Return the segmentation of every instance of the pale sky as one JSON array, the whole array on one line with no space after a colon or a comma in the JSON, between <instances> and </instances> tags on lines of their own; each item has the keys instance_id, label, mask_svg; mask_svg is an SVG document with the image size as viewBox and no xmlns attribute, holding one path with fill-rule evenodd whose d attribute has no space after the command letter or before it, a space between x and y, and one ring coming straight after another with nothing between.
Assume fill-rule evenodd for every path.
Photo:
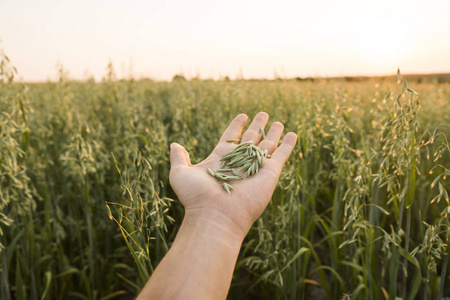
<instances>
[{"instance_id":1,"label":"pale sky","mask_svg":"<svg viewBox=\"0 0 450 300\"><path fill-rule=\"evenodd\" d=\"M224 77L265 78L307 76L374 75L394 74L399 66L403 73L421 73L450 72L450 0L399 1L393 0L366 1L362 0L257 1L233 0L222 1L204 0L145 1L91 0L64 1L52 0L0 0L0 46L18 69L20 78L27 81L42 81L57 78L56 64L61 63L69 73L69 79L85 79L90 75L100 80L105 74L108 62L112 61L120 78L132 73L136 78L149 77L159 80L167 80L182 72L186 77L215 78Z\"/></svg>"}]
</instances>

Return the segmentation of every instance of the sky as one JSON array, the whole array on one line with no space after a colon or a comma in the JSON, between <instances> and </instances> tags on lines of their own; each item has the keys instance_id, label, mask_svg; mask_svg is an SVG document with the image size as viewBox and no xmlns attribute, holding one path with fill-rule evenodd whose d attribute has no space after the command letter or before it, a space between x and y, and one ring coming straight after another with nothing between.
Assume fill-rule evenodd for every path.
<instances>
[{"instance_id":1,"label":"sky","mask_svg":"<svg viewBox=\"0 0 450 300\"><path fill-rule=\"evenodd\" d=\"M149 77L156 80L169 80L177 73L189 78L197 77L218 79L227 76L231 78L283 78L317 76L386 75L394 74L399 67L403 73L439 73L450 72L450 0L397 1L393 0L366 1L362 0L329 0L265 1L230 0L224 1L205 0L173 1L151 0L79 0L75 1L41 0L0 0L0 47L18 69L20 79L26 81L57 80L57 66L62 65L72 79L82 80L93 77L99 80L105 76L108 63L113 62L118 78L133 78Z\"/></svg>"}]
</instances>

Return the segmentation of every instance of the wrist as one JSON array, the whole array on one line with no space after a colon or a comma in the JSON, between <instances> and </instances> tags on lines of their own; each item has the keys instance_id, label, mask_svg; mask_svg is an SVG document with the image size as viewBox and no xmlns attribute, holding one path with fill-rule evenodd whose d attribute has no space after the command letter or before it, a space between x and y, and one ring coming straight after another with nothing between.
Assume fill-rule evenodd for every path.
<instances>
[{"instance_id":1,"label":"wrist","mask_svg":"<svg viewBox=\"0 0 450 300\"><path fill-rule=\"evenodd\" d=\"M196 232L203 235L204 237L212 240L216 240L221 243L240 248L241 244L247 233L241 226L223 213L213 208L203 208L189 209L189 208L185 210L185 214L182 225L187 230Z\"/></svg>"}]
</instances>

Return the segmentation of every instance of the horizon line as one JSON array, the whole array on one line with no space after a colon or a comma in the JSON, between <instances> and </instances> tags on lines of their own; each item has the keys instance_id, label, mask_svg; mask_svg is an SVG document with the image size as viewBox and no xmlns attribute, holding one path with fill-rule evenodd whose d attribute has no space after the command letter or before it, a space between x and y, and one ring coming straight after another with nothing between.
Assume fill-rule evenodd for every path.
<instances>
[{"instance_id":1,"label":"horizon line","mask_svg":"<svg viewBox=\"0 0 450 300\"><path fill-rule=\"evenodd\" d=\"M282 76L274 77L246 77L239 74L234 77L227 75L218 77L218 78L195 76L187 76L182 72L174 74L169 80L163 79L155 79L148 76L138 76L128 75L128 78L124 77L116 78L112 81L121 81L134 80L138 81L149 80L155 82L171 82L177 79L177 78L188 81L192 80L209 81L233 81L246 80L250 81L255 80L267 81L284 80L304 80L337 79L343 79L347 78L358 79L384 78L389 77L396 77L397 73L368 75L366 74L338 75L319 76L321 75L309 76L294 76L286 77ZM406 73L402 73L402 76L413 77L449 77L450 80L450 71L444 72L426 72L422 73L418 72ZM48 78L45 80L22 80L15 73L14 80L15 83L35 84L50 83L55 83L59 81L59 79L52 79ZM102 79L98 80L93 76L82 79L75 79L68 76L67 79L68 82L86 82L92 80L97 83L104 81L106 76L102 76Z\"/></svg>"}]
</instances>

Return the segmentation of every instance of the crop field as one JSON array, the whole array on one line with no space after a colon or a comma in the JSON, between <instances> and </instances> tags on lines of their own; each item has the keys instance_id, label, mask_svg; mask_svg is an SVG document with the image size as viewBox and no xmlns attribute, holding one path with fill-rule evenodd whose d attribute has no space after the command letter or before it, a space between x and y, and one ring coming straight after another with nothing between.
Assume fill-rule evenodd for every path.
<instances>
[{"instance_id":1,"label":"crop field","mask_svg":"<svg viewBox=\"0 0 450 300\"><path fill-rule=\"evenodd\" d=\"M229 299L438 299L450 296L449 242L450 238L450 205L448 193L450 189L450 84L423 80L408 80L408 76L369 79L358 81L339 79L291 80L185 80L181 76L171 82L156 82L149 80L116 80L112 66L102 82L89 81L77 82L68 80L61 70L59 82L32 84L16 83L12 77L14 69L3 56L0 77L0 299L134 299L171 245L183 218L184 211L169 183L169 144L176 141L186 147L194 163L201 161L211 152L227 124L239 113L246 113L251 118L259 111L269 112L270 122L280 121L299 136L296 148L284 168L271 202L244 240L229 293Z\"/></svg>"}]
</instances>

